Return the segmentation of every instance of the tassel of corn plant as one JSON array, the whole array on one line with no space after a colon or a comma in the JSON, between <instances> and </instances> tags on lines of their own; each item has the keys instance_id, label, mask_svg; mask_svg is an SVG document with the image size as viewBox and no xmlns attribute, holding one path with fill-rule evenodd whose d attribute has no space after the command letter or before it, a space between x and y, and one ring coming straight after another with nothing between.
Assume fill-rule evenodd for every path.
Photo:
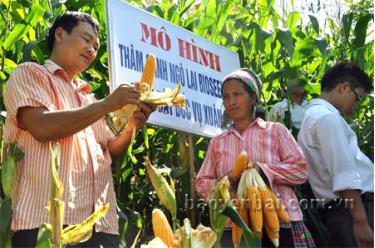
<instances>
[{"instance_id":1,"label":"tassel of corn plant","mask_svg":"<svg viewBox=\"0 0 375 248\"><path fill-rule=\"evenodd\" d=\"M169 210L172 216L172 223L173 231L177 230L176 229L176 222L177 208L176 204L175 193L164 177L161 174L158 170L158 169L153 166L150 161L146 156L144 165L145 164L149 177L158 197L163 205Z\"/></svg>"},{"instance_id":2,"label":"tassel of corn plant","mask_svg":"<svg viewBox=\"0 0 375 248\"><path fill-rule=\"evenodd\" d=\"M154 209L152 212L152 223L154 234L155 237L159 237L168 247L177 247L178 245L177 241L174 236L174 234L166 217L163 212L159 209Z\"/></svg>"}]
</instances>

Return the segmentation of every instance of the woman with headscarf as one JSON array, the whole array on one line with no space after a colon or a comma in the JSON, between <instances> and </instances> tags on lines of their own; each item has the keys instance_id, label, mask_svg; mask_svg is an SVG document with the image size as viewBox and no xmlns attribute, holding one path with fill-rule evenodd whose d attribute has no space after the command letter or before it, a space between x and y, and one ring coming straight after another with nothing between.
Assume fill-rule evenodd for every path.
<instances>
[{"instance_id":1,"label":"woman with headscarf","mask_svg":"<svg viewBox=\"0 0 375 248\"><path fill-rule=\"evenodd\" d=\"M296 195L291 187L304 183L307 178L308 165L302 151L289 131L281 123L268 122L256 116L256 109L260 101L261 89L262 85L260 79L249 69L243 68L228 74L223 80L221 91L226 116L231 120L231 124L226 131L211 140L203 163L196 178L196 192L207 201L216 182L228 174L232 192L236 191L239 179L230 177L231 172L237 157L242 151L246 151L249 159L267 180L270 187L279 197L291 220L291 224L280 226L280 247L316 247L310 233L303 222L303 216ZM262 242L262 247L273 247L272 242L268 239L267 235L263 235ZM230 234L225 232L222 240L223 246L227 247L229 238Z\"/></svg>"}]
</instances>

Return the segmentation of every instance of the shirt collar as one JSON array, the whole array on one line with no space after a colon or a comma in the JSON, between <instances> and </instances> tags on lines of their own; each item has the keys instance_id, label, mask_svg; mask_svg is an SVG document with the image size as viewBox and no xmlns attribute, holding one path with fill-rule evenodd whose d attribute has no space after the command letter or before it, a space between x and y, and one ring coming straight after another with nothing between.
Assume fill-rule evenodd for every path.
<instances>
[{"instance_id":1,"label":"shirt collar","mask_svg":"<svg viewBox=\"0 0 375 248\"><path fill-rule=\"evenodd\" d=\"M310 107L317 105L322 105L324 106L329 110L334 113L340 114L339 110L334 107L331 103L321 98L316 98L318 99L314 99L310 101L309 106Z\"/></svg>"},{"instance_id":2,"label":"shirt collar","mask_svg":"<svg viewBox=\"0 0 375 248\"><path fill-rule=\"evenodd\" d=\"M257 126L263 129L267 128L266 127L267 122L262 119L258 117L259 118L256 118L253 122L248 125L244 131L244 132L249 129L253 127L253 126ZM224 134L237 133L239 132L235 129L233 123L229 128Z\"/></svg>"},{"instance_id":3,"label":"shirt collar","mask_svg":"<svg viewBox=\"0 0 375 248\"><path fill-rule=\"evenodd\" d=\"M47 70L53 74L57 71L62 70L60 71L65 71L62 68L53 61L49 59L47 60L46 61L44 65L47 69Z\"/></svg>"},{"instance_id":4,"label":"shirt collar","mask_svg":"<svg viewBox=\"0 0 375 248\"><path fill-rule=\"evenodd\" d=\"M66 73L63 68L58 65L53 61L49 59L48 59L44 65L49 72L53 74L59 74L64 77L66 83L71 83L66 80L66 77L67 79ZM86 82L82 80L77 77L74 77L72 81L72 82L76 84L75 90L80 91L87 93L85 94L89 94L91 91L91 85Z\"/></svg>"}]
</instances>

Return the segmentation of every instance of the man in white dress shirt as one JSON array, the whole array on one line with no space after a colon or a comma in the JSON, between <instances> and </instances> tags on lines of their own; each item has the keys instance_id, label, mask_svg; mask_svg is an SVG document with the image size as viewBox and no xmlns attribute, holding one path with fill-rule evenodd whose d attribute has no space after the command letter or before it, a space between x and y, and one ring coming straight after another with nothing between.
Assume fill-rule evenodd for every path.
<instances>
[{"instance_id":1,"label":"man in white dress shirt","mask_svg":"<svg viewBox=\"0 0 375 248\"><path fill-rule=\"evenodd\" d=\"M359 149L356 135L347 123L343 117L353 113L356 104L362 100L366 94L372 91L372 83L369 77L356 65L349 63L339 63L326 72L321 83L321 94L320 98L312 100L305 114L298 137L298 141L310 165L308 179L315 196L324 206L319 210L323 222L327 227L337 247L373 247L373 233L374 211L373 206L374 172L373 163Z\"/></svg>"}]
</instances>

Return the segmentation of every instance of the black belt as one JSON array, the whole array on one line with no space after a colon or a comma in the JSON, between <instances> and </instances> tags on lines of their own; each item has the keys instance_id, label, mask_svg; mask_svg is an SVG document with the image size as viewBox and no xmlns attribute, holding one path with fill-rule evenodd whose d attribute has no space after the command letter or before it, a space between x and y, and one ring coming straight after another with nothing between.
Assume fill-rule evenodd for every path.
<instances>
[{"instance_id":1,"label":"black belt","mask_svg":"<svg viewBox=\"0 0 375 248\"><path fill-rule=\"evenodd\" d=\"M372 192L366 192L362 194L361 197L363 201L368 201L366 202L373 201L374 201L374 193Z\"/></svg>"}]
</instances>

